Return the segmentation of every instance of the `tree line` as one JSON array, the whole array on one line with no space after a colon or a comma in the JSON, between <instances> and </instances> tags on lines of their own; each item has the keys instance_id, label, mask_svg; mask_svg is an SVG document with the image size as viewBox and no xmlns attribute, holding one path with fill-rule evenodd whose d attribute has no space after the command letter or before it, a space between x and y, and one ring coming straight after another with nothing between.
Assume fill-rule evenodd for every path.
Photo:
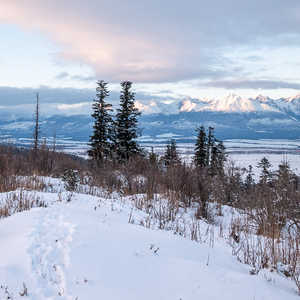
<instances>
[{"instance_id":1,"label":"tree line","mask_svg":"<svg viewBox=\"0 0 300 300\"><path fill-rule=\"evenodd\" d=\"M121 162L128 160L131 156L141 154L142 150L136 140L138 136L138 116L141 114L134 105L135 99L135 94L132 90L132 82L128 81L123 81L121 84L120 105L115 116L112 115L113 110L111 104L106 101L106 98L110 95L107 87L108 83L102 80L97 82L96 95L94 100L92 117L94 118L93 133L90 139L90 149L87 154L98 163L102 163L108 159L117 160Z\"/></svg>"},{"instance_id":2,"label":"tree line","mask_svg":"<svg viewBox=\"0 0 300 300\"><path fill-rule=\"evenodd\" d=\"M89 157L100 164L107 160L116 160L121 163L127 161L134 156L145 156L146 154L137 141L138 135L138 118L141 114L135 106L135 94L132 90L132 82L128 81L121 82L120 104L114 117L112 105L106 101L109 96L109 92L107 87L108 83L102 80L97 82L96 92L96 96L94 100L92 117L94 118L93 133L90 138L90 149L88 152ZM195 130L198 132L193 161L196 167L209 169L211 174L223 171L226 159L225 148L222 142L215 138L213 127L209 127L207 132L203 125ZM175 140L170 140L167 145L164 154L159 160L165 167L174 166L182 163L178 152ZM153 161L158 161L158 156L154 153L153 148L148 158Z\"/></svg>"}]
</instances>

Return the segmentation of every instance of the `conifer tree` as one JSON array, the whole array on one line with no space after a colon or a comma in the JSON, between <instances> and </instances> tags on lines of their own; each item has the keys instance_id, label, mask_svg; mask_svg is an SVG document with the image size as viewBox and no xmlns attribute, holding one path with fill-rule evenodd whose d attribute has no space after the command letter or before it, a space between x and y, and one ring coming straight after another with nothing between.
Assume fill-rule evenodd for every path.
<instances>
[{"instance_id":1,"label":"conifer tree","mask_svg":"<svg viewBox=\"0 0 300 300\"><path fill-rule=\"evenodd\" d=\"M227 159L226 156L226 149L222 141L215 140L217 141L216 149L217 147L217 163L216 161L217 170L220 172L218 173L223 173L224 171L224 165Z\"/></svg>"},{"instance_id":2,"label":"conifer tree","mask_svg":"<svg viewBox=\"0 0 300 300\"><path fill-rule=\"evenodd\" d=\"M203 168L203 167L207 166L207 151L208 153L207 146L207 138L204 126L202 126L196 129L197 133L198 131L197 140L195 146L194 163L195 161L196 166Z\"/></svg>"},{"instance_id":3,"label":"conifer tree","mask_svg":"<svg viewBox=\"0 0 300 300\"><path fill-rule=\"evenodd\" d=\"M287 186L292 182L293 172L292 172L289 164L288 161L283 161L279 164L278 168L277 175L276 173L277 181L281 183L281 185L286 186Z\"/></svg>"},{"instance_id":4,"label":"conifer tree","mask_svg":"<svg viewBox=\"0 0 300 300\"><path fill-rule=\"evenodd\" d=\"M112 109L112 105L106 102L105 99L109 96L109 92L107 88L107 83L102 80L97 82L96 97L92 106L93 110L92 117L95 119L93 127L93 134L90 138L90 150L87 152L90 157L98 162L103 162L104 159L108 158L111 154L112 133L112 129L113 123L111 113Z\"/></svg>"},{"instance_id":5,"label":"conifer tree","mask_svg":"<svg viewBox=\"0 0 300 300\"><path fill-rule=\"evenodd\" d=\"M219 174L223 174L224 170L224 164L226 160L225 146L224 146L222 141L217 140L214 135L214 128L210 126L207 135L204 126L200 127L195 130L198 132L197 139L195 146L194 162L196 166L201 168L208 167L211 175L213 176L218 173Z\"/></svg>"},{"instance_id":6,"label":"conifer tree","mask_svg":"<svg viewBox=\"0 0 300 300\"><path fill-rule=\"evenodd\" d=\"M245 185L246 189L250 189L254 184L255 183L254 178L253 168L250 164L247 170L247 175L245 181Z\"/></svg>"},{"instance_id":7,"label":"conifer tree","mask_svg":"<svg viewBox=\"0 0 300 300\"><path fill-rule=\"evenodd\" d=\"M265 184L266 183L270 181L272 177L272 174L270 170L271 166L272 166L268 159L265 157L264 156L258 164L257 167L261 169L260 180L260 182Z\"/></svg>"},{"instance_id":8,"label":"conifer tree","mask_svg":"<svg viewBox=\"0 0 300 300\"><path fill-rule=\"evenodd\" d=\"M218 148L216 144L213 144L210 151L210 156L209 171L210 175L214 176L217 173L218 169L218 157L219 153Z\"/></svg>"},{"instance_id":9,"label":"conifer tree","mask_svg":"<svg viewBox=\"0 0 300 300\"><path fill-rule=\"evenodd\" d=\"M177 150L176 141L173 139L171 139L168 143L166 147L165 153L163 157L162 158L166 166L172 166L177 165L181 163Z\"/></svg>"},{"instance_id":10,"label":"conifer tree","mask_svg":"<svg viewBox=\"0 0 300 300\"><path fill-rule=\"evenodd\" d=\"M149 161L151 165L156 165L158 161L158 155L154 152L154 148L152 146L151 148L151 152L149 154Z\"/></svg>"},{"instance_id":11,"label":"conifer tree","mask_svg":"<svg viewBox=\"0 0 300 300\"><path fill-rule=\"evenodd\" d=\"M225 147L223 143L223 142L218 140L213 137L214 140L212 145L211 156L211 160L210 164L211 168L215 170L216 173L222 174L224 170L224 166L226 159Z\"/></svg>"},{"instance_id":12,"label":"conifer tree","mask_svg":"<svg viewBox=\"0 0 300 300\"><path fill-rule=\"evenodd\" d=\"M128 81L125 81L120 84L122 88L120 98L120 107L117 111L115 126L115 148L117 156L120 161L125 161L129 159L133 155L141 153L141 150L136 140L138 136L138 117L141 114L138 110L134 105L135 99L135 93L131 91L132 82Z\"/></svg>"}]
</instances>

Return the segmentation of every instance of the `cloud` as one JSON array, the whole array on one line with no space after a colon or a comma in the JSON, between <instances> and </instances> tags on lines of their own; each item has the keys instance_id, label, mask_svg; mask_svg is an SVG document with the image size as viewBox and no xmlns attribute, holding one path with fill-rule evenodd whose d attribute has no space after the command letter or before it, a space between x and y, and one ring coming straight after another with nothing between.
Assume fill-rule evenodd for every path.
<instances>
[{"instance_id":1,"label":"cloud","mask_svg":"<svg viewBox=\"0 0 300 300\"><path fill-rule=\"evenodd\" d=\"M54 78L59 79L65 79L70 77L69 73L65 72L62 72L60 73Z\"/></svg>"},{"instance_id":2,"label":"cloud","mask_svg":"<svg viewBox=\"0 0 300 300\"><path fill-rule=\"evenodd\" d=\"M51 88L46 86L42 86L36 89L32 88L26 88L6 87L0 86L0 101L1 105L5 105L10 106L23 104L31 104L35 103L36 99L36 93L39 92L40 96L40 102L43 103L67 103L65 104L78 103L88 101L92 101L95 94L94 90L90 89L63 88Z\"/></svg>"},{"instance_id":3,"label":"cloud","mask_svg":"<svg viewBox=\"0 0 300 300\"><path fill-rule=\"evenodd\" d=\"M15 114L24 116L33 115L36 99L36 93L39 91L41 112L43 115L66 114L64 115L79 114L90 114L93 100L95 96L95 89L59 88L51 88L46 86L42 86L38 89L28 88L2 87L0 85L0 114L3 115L8 114L10 118ZM177 103L178 100L168 96L157 96L138 92L135 97L137 106L144 114L161 112L163 106L169 109L170 106L163 103ZM111 91L108 100L115 108L119 105L119 100L120 94L116 91Z\"/></svg>"},{"instance_id":4,"label":"cloud","mask_svg":"<svg viewBox=\"0 0 300 300\"><path fill-rule=\"evenodd\" d=\"M72 110L82 109L88 106L89 107L91 107L91 103L89 102L81 102L83 103L67 104L61 104L57 105L57 107L58 109L63 111Z\"/></svg>"},{"instance_id":5,"label":"cloud","mask_svg":"<svg viewBox=\"0 0 300 300\"><path fill-rule=\"evenodd\" d=\"M29 30L36 29L46 34L60 45L61 50L57 55L64 60L83 63L92 67L97 77L112 81L131 80L135 82L169 82L196 78L217 79L234 73L232 64L224 58L233 49L245 47L258 49L265 46L277 47L290 42L295 47L300 47L300 0L294 0L257 0L247 1L235 0L219 1L191 0L186 3L179 0L154 0L150 1L134 0L129 1L117 0L104 1L92 0L86 2L78 0L26 1L11 0L0 2L0 21L17 24ZM61 74L61 79L68 77L67 74Z\"/></svg>"},{"instance_id":6,"label":"cloud","mask_svg":"<svg viewBox=\"0 0 300 300\"><path fill-rule=\"evenodd\" d=\"M94 82L98 79L94 76L90 76L76 75L72 75L67 72L61 72L55 77L56 79L67 80L73 80L86 82L86 81L90 82Z\"/></svg>"},{"instance_id":7,"label":"cloud","mask_svg":"<svg viewBox=\"0 0 300 300\"><path fill-rule=\"evenodd\" d=\"M300 89L300 83L294 82L290 82L271 80L221 80L213 81L201 84L201 86L206 87L211 87L229 89L271 89L269 90L276 89L296 89L296 90Z\"/></svg>"},{"instance_id":8,"label":"cloud","mask_svg":"<svg viewBox=\"0 0 300 300\"><path fill-rule=\"evenodd\" d=\"M40 99L41 104L55 103L68 104L77 104L89 102L92 103L96 93L95 89L91 89L63 88L54 88L46 86L41 86L38 88L24 88L10 87L0 86L0 101L1 105L5 106L9 106L29 104L35 104L36 100L36 93L39 93ZM145 102L153 100L172 101L176 100L169 96L159 96L153 95L146 93L141 92L137 92L135 96L136 100ZM120 92L114 91L110 91L108 101L114 105L119 103Z\"/></svg>"}]
</instances>

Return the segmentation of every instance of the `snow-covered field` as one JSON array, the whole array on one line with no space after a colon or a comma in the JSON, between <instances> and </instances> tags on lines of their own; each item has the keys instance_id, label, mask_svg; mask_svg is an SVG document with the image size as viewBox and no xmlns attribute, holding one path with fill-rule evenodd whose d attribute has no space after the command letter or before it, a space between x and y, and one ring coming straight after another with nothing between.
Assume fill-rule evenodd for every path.
<instances>
[{"instance_id":1,"label":"snow-covered field","mask_svg":"<svg viewBox=\"0 0 300 300\"><path fill-rule=\"evenodd\" d=\"M288 161L292 169L298 174L300 174L300 140L244 140L228 140L224 142L228 155L228 160L234 162L236 166L243 168L248 168L249 164L253 166L253 171L258 174L257 164L263 157L267 157L270 162L271 162L273 170L277 169L279 164L283 161ZM178 142L177 147L179 152L184 159L189 162L192 158L194 147L194 143L182 143ZM83 144L73 144L70 142L69 147L66 147L64 151L83 157L86 157L87 146ZM145 143L141 145L151 152L151 147L154 147L154 151L161 155L164 153L166 144L165 142L163 143Z\"/></svg>"},{"instance_id":2,"label":"snow-covered field","mask_svg":"<svg viewBox=\"0 0 300 300\"><path fill-rule=\"evenodd\" d=\"M0 220L0 299L17 299L48 300L52 299L85 300L96 299L117 300L124 299L129 300L152 299L172 300L213 299L232 300L236 299L263 300L299 299L293 282L278 273L263 270L257 275L249 275L250 267L239 262L232 254L232 250L227 241L216 233L214 227L202 222L203 232L210 232L207 241L197 242L174 234L170 231L159 230L153 225L150 230L140 224L148 215L134 207L131 201L116 194L110 195L104 193L97 196L75 193L71 201L66 201L68 194L64 191L60 182L47 178L51 185L50 192L28 192L48 204L48 208L36 208ZM224 209L224 224L229 222L231 215L229 209ZM1 194L3 200L6 194Z\"/></svg>"}]
</instances>

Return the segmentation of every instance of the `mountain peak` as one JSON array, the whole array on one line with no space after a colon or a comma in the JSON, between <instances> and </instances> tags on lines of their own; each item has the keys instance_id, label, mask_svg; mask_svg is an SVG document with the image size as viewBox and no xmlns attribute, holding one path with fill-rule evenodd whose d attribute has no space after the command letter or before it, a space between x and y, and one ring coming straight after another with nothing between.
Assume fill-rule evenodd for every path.
<instances>
[{"instance_id":1,"label":"mountain peak","mask_svg":"<svg viewBox=\"0 0 300 300\"><path fill-rule=\"evenodd\" d=\"M261 94L260 94L254 99L259 101L262 102L267 102L271 99L267 96L265 96Z\"/></svg>"},{"instance_id":2,"label":"mountain peak","mask_svg":"<svg viewBox=\"0 0 300 300\"><path fill-rule=\"evenodd\" d=\"M292 102L296 100L300 101L300 94L297 94L297 95L290 97L286 99L288 102Z\"/></svg>"}]
</instances>

